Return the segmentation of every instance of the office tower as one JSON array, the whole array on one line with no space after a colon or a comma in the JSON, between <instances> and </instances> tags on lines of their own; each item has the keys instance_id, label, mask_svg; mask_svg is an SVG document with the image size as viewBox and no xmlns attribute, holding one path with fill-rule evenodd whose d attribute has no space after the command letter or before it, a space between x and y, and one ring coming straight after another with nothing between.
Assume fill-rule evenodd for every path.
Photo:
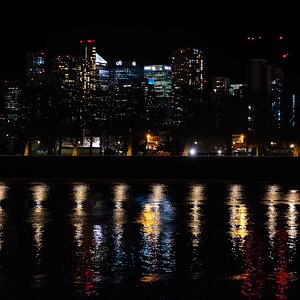
<instances>
[{"instance_id":1,"label":"office tower","mask_svg":"<svg viewBox=\"0 0 300 300\"><path fill-rule=\"evenodd\" d=\"M146 97L146 116L147 122L152 131L155 130L161 129L167 126L171 125L172 86L172 76L171 67L166 65L149 65L144 67L144 77L147 81L148 92Z\"/></svg>"},{"instance_id":2,"label":"office tower","mask_svg":"<svg viewBox=\"0 0 300 300\"><path fill-rule=\"evenodd\" d=\"M43 52L33 52L31 53L27 53L27 86L32 87L38 87L42 86L47 83L46 69L45 60L45 53Z\"/></svg>"},{"instance_id":3,"label":"office tower","mask_svg":"<svg viewBox=\"0 0 300 300\"><path fill-rule=\"evenodd\" d=\"M110 111L109 94L109 82L110 76L109 67L107 61L102 57L98 54L96 54L96 92L94 104L97 111L95 118L96 122L103 127L105 122L108 120Z\"/></svg>"},{"instance_id":4,"label":"office tower","mask_svg":"<svg viewBox=\"0 0 300 300\"><path fill-rule=\"evenodd\" d=\"M90 40L80 40L81 49L82 67L82 72L83 80L82 78L83 88L85 92L95 91L96 89L96 47L95 40L88 39Z\"/></svg>"},{"instance_id":5,"label":"office tower","mask_svg":"<svg viewBox=\"0 0 300 300\"><path fill-rule=\"evenodd\" d=\"M200 50L192 48L187 48L183 49L172 50L172 80L173 102L173 122L175 126L179 126L183 128L186 134L198 134L205 120L204 111L203 111L205 100L204 102L206 86L206 69L204 55Z\"/></svg>"},{"instance_id":6,"label":"office tower","mask_svg":"<svg viewBox=\"0 0 300 300\"><path fill-rule=\"evenodd\" d=\"M229 96L231 105L230 106L231 112L230 116L232 119L232 132L235 134L246 133L248 130L248 109L249 109L247 105L247 85L245 84L239 83L241 84L230 84L229 91Z\"/></svg>"},{"instance_id":7,"label":"office tower","mask_svg":"<svg viewBox=\"0 0 300 300\"><path fill-rule=\"evenodd\" d=\"M282 69L276 67L263 59L251 59L248 71L248 130L257 134L263 139L272 133L282 129L284 122L283 91L283 73Z\"/></svg>"},{"instance_id":8,"label":"office tower","mask_svg":"<svg viewBox=\"0 0 300 300\"><path fill-rule=\"evenodd\" d=\"M107 61L104 59L98 54L96 54L96 86L97 90L106 91L108 90L109 78L109 70Z\"/></svg>"},{"instance_id":9,"label":"office tower","mask_svg":"<svg viewBox=\"0 0 300 300\"><path fill-rule=\"evenodd\" d=\"M141 68L137 65L135 61L124 61L118 60L115 64L111 70L110 83L110 93L113 104L113 115L115 120L122 121L120 120L127 121L133 117L139 115L141 107L143 99L143 94L144 92L142 84L142 75Z\"/></svg>"},{"instance_id":10,"label":"office tower","mask_svg":"<svg viewBox=\"0 0 300 300\"><path fill-rule=\"evenodd\" d=\"M214 111L213 118L213 122L212 126L215 128L223 128L227 125L227 121L229 116L230 110L230 101L229 97L230 79L226 77L213 77L213 88L212 99L213 113Z\"/></svg>"},{"instance_id":11,"label":"office tower","mask_svg":"<svg viewBox=\"0 0 300 300\"><path fill-rule=\"evenodd\" d=\"M275 130L280 130L284 129L285 124L284 115L285 111L284 106L284 98L283 91L284 79L283 70L280 68L273 67L272 70L271 91L270 100L271 98L272 116L272 124Z\"/></svg>"},{"instance_id":12,"label":"office tower","mask_svg":"<svg viewBox=\"0 0 300 300\"><path fill-rule=\"evenodd\" d=\"M9 124L14 127L16 123L20 120L22 112L21 96L22 86L21 82L19 81L6 81L4 85L4 111L5 119L7 123L11 123Z\"/></svg>"},{"instance_id":13,"label":"office tower","mask_svg":"<svg viewBox=\"0 0 300 300\"><path fill-rule=\"evenodd\" d=\"M300 117L300 111L299 98L300 97L295 94L292 94L291 97L289 111L290 111L289 116L289 123L290 127L293 131L298 129L300 128L299 119L300 121L299 115Z\"/></svg>"},{"instance_id":14,"label":"office tower","mask_svg":"<svg viewBox=\"0 0 300 300\"><path fill-rule=\"evenodd\" d=\"M54 80L55 88L58 95L57 106L58 104L58 109L64 119L64 122L70 125L72 123L81 119L82 119L83 101L82 73L82 67L81 60L77 57L70 55L60 55L53 59L52 73Z\"/></svg>"}]
</instances>

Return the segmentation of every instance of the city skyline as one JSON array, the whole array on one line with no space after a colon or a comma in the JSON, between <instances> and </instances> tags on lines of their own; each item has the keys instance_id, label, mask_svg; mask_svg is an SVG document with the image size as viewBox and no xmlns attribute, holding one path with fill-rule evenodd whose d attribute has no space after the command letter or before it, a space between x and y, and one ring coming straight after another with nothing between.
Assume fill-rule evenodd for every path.
<instances>
[{"instance_id":1,"label":"city skyline","mask_svg":"<svg viewBox=\"0 0 300 300\"><path fill-rule=\"evenodd\" d=\"M44 28L40 33L22 30L15 31L10 28L10 33L4 33L7 43L7 47L1 47L1 60L2 68L0 80L1 86L5 80L26 79L26 56L28 52L43 51L51 58L61 54L79 54L79 40L91 38L96 40L97 52L111 64L120 59L136 60L140 65L163 64L171 64L171 52L175 49L190 47L203 51L207 58L208 70L208 78L219 76L230 77L233 82L242 82L246 66L250 58L259 58L250 56L248 36L261 36L271 41L282 35L287 45L286 51L289 55L285 68L285 74L289 80L292 91L298 92L298 81L296 75L300 60L297 56L299 48L296 42L296 36L286 27L281 29L250 26L241 25L240 30L233 28L224 30L220 27L212 28L208 32L207 27L203 27L203 23L194 21L185 25L175 24L166 24L158 23L153 25L141 24L138 28L130 23L120 27L118 23L111 27L106 27L103 31L100 26L96 27L95 22L82 27L77 24L67 27L60 27L61 23L54 24L53 28Z\"/></svg>"}]
</instances>

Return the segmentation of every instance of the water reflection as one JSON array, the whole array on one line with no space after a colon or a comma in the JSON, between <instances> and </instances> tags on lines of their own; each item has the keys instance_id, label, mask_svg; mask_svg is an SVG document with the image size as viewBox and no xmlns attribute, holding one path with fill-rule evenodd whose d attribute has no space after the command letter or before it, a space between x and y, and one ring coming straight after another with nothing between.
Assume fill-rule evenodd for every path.
<instances>
[{"instance_id":1,"label":"water reflection","mask_svg":"<svg viewBox=\"0 0 300 300\"><path fill-rule=\"evenodd\" d=\"M48 215L45 208L43 207L43 203L47 198L49 188L46 184L43 183L39 184L35 184L31 189L32 197L34 202L34 206L31 211L30 216L30 222L32 225L34 233L34 240L36 248L36 258L40 263L41 257L41 252L43 247L44 241L43 243L44 228L47 221L48 223Z\"/></svg>"},{"instance_id":2,"label":"water reflection","mask_svg":"<svg viewBox=\"0 0 300 300\"><path fill-rule=\"evenodd\" d=\"M229 184L228 200L227 204L229 207L229 233L232 246L231 250L234 256L235 260L240 262L241 273L232 277L234 280L242 280L240 294L242 298L249 299L262 299L262 291L264 284L264 275L263 271L264 259L262 246L258 235L255 234L250 228L253 222L250 218L249 210L246 197L245 199L244 185L238 184Z\"/></svg>"},{"instance_id":3,"label":"water reflection","mask_svg":"<svg viewBox=\"0 0 300 300\"><path fill-rule=\"evenodd\" d=\"M275 201L277 212L278 223L276 227L274 242L274 271L270 276L274 281L276 294L278 299L287 299L287 294L292 280L293 282L298 275L291 267L293 261L297 250L298 222L298 214L297 205L299 205L299 191L294 189L285 191L287 193L281 193L281 197Z\"/></svg>"},{"instance_id":4,"label":"water reflection","mask_svg":"<svg viewBox=\"0 0 300 300\"><path fill-rule=\"evenodd\" d=\"M124 268L125 262L125 258L124 231L124 224L126 223L126 219L125 210L123 206L125 201L128 199L128 192L129 186L126 184L116 184L113 189L113 195L114 209L113 213L114 235L114 247L115 245L113 260L114 265L114 269L119 270Z\"/></svg>"},{"instance_id":5,"label":"water reflection","mask_svg":"<svg viewBox=\"0 0 300 300\"><path fill-rule=\"evenodd\" d=\"M271 259L274 259L274 254L275 244L274 240L276 235L277 227L277 222L278 216L277 205L281 198L281 190L279 185L274 184L266 187L265 199L267 206L267 224L266 222L269 239L269 246L270 248L269 255Z\"/></svg>"},{"instance_id":6,"label":"water reflection","mask_svg":"<svg viewBox=\"0 0 300 300\"><path fill-rule=\"evenodd\" d=\"M3 238L3 234L4 228L6 221L6 214L2 206L2 202L7 196L8 186L4 183L0 182L0 251L2 250L3 242L4 242Z\"/></svg>"},{"instance_id":7,"label":"water reflection","mask_svg":"<svg viewBox=\"0 0 300 300\"><path fill-rule=\"evenodd\" d=\"M288 237L288 246L293 255L295 255L296 251L297 242L298 230L298 214L297 205L299 205L300 195L299 191L294 189L292 190L288 190L285 199L287 201L288 207L287 205L287 210L285 215L286 221L286 225Z\"/></svg>"},{"instance_id":8,"label":"water reflection","mask_svg":"<svg viewBox=\"0 0 300 300\"><path fill-rule=\"evenodd\" d=\"M245 199L243 197L243 186L238 184L233 184L229 186L228 202L226 203L229 207L229 225L230 227L229 232L231 240L233 253L237 256L244 251L245 245L245 238L248 236L249 232L248 226L249 222L248 210Z\"/></svg>"},{"instance_id":9,"label":"water reflection","mask_svg":"<svg viewBox=\"0 0 300 300\"><path fill-rule=\"evenodd\" d=\"M74 278L73 282L77 293L81 295L90 296L95 294L94 273L91 252L93 235L91 237L91 231L87 228L86 219L87 214L86 210L85 203L88 197L89 185L82 183L83 184L78 183L73 185L73 196L74 204L73 213L71 217L72 223L74 227L74 239L76 243L76 262ZM97 237L97 229L92 232Z\"/></svg>"},{"instance_id":10,"label":"water reflection","mask_svg":"<svg viewBox=\"0 0 300 300\"><path fill-rule=\"evenodd\" d=\"M85 219L85 212L83 204L87 197L88 189L88 185L86 184L77 184L73 185L73 197L75 204L72 217L72 223L75 229L75 235L74 237L78 248L82 247L83 239L83 227Z\"/></svg>"},{"instance_id":11,"label":"water reflection","mask_svg":"<svg viewBox=\"0 0 300 300\"><path fill-rule=\"evenodd\" d=\"M0 276L1 290L10 291L20 286L36 295L40 293L41 299L47 297L43 291L53 291L56 295L62 286L64 295L81 299L85 298L100 299L120 298L130 295L139 299L152 298L171 299L182 296L178 291L184 287L184 299L199 299L213 287L232 299L290 299L290 295L299 295L300 288L298 274L300 188L293 183L286 184L209 182L166 182L162 183L136 182L120 183L70 182L60 183L0 182Z\"/></svg>"},{"instance_id":12,"label":"water reflection","mask_svg":"<svg viewBox=\"0 0 300 300\"><path fill-rule=\"evenodd\" d=\"M283 193L278 185L270 185L267 189L265 196L266 203L268 207L267 218L268 216L267 227L272 254L276 249L276 245L274 245L274 239L278 231L278 227L282 229L282 224L286 230L288 238L287 245L289 248L290 252L294 254L296 250L298 231L298 214L297 205L300 205L299 200L300 198L299 191L294 189L289 190L285 193ZM273 253L270 258L274 259Z\"/></svg>"},{"instance_id":13,"label":"water reflection","mask_svg":"<svg viewBox=\"0 0 300 300\"><path fill-rule=\"evenodd\" d=\"M204 198L204 185L202 184L195 184L190 187L190 192L187 200L191 207L190 215L189 220L190 220L189 224L193 238L193 245L194 247L198 246L200 239L201 232L201 228L203 224L201 205L203 204Z\"/></svg>"},{"instance_id":14,"label":"water reflection","mask_svg":"<svg viewBox=\"0 0 300 300\"><path fill-rule=\"evenodd\" d=\"M269 277L274 283L274 290L277 299L287 299L287 293L289 289L291 280L292 282L297 274L297 273L290 269L290 265L296 252L298 229L298 213L296 204L299 204L299 191L292 189L284 193L279 185L269 185L266 190L265 197L265 202L267 205L267 227L270 247L269 256L272 262L273 269Z\"/></svg>"},{"instance_id":15,"label":"water reflection","mask_svg":"<svg viewBox=\"0 0 300 300\"><path fill-rule=\"evenodd\" d=\"M202 206L203 206L205 198L205 185L197 183L189 186L189 190L187 194L186 202L188 206L188 225L191 235L191 243L188 240L188 244L192 244L191 245L191 249L186 248L186 250L184 250L189 252L187 259L184 264L181 268L188 271L188 272L192 272L192 277L196 279L199 277L202 272L201 247L202 232L202 228L204 223L204 218Z\"/></svg>"},{"instance_id":16,"label":"water reflection","mask_svg":"<svg viewBox=\"0 0 300 300\"><path fill-rule=\"evenodd\" d=\"M7 192L9 188L5 183L0 182L0 204L2 200L4 200L7 196Z\"/></svg>"},{"instance_id":17,"label":"water reflection","mask_svg":"<svg viewBox=\"0 0 300 300\"><path fill-rule=\"evenodd\" d=\"M255 234L252 232L244 239L244 243L242 255L242 265L241 265L243 273L240 279L242 279L241 290L240 294L246 299L263 299L263 289L265 285L265 275L264 271L265 259L263 250L263 246L260 239L259 235Z\"/></svg>"},{"instance_id":18,"label":"water reflection","mask_svg":"<svg viewBox=\"0 0 300 300\"><path fill-rule=\"evenodd\" d=\"M166 186L163 184L153 184L151 187L151 193L144 204L139 217L139 222L142 226L141 231L142 246L141 255L142 266L144 275L140 280L144 282L156 281L159 277L159 273L171 272L174 267L173 240L173 229L170 225L173 219L174 209L166 195Z\"/></svg>"}]
</instances>

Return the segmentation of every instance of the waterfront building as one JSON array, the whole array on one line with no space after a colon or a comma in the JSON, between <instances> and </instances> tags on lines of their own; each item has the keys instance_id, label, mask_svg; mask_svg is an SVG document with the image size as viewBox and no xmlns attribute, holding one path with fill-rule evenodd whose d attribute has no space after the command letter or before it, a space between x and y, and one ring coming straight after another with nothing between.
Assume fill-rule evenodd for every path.
<instances>
[{"instance_id":1,"label":"waterfront building","mask_svg":"<svg viewBox=\"0 0 300 300\"><path fill-rule=\"evenodd\" d=\"M206 64L203 52L198 49L192 48L184 48L180 49L172 50L172 74L173 112L173 124L176 126L183 127L186 132L199 131L204 121L204 111L206 84Z\"/></svg>"},{"instance_id":2,"label":"waterfront building","mask_svg":"<svg viewBox=\"0 0 300 300\"><path fill-rule=\"evenodd\" d=\"M149 126L152 130L158 130L166 127L171 125L171 117L172 95L172 76L171 67L167 65L148 65L144 67L144 77L146 81L148 89L148 92L146 96L146 119Z\"/></svg>"}]
</instances>

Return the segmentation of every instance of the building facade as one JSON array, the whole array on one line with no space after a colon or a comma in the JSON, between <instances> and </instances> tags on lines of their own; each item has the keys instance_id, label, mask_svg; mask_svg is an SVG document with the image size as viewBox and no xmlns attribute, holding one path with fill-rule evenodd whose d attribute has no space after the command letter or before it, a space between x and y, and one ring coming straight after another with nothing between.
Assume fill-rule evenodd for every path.
<instances>
[{"instance_id":1,"label":"building facade","mask_svg":"<svg viewBox=\"0 0 300 300\"><path fill-rule=\"evenodd\" d=\"M173 97L172 101L173 119L173 124L178 127L183 127L186 132L197 132L203 124L204 111L203 110L205 102L206 80L206 71L205 60L203 52L197 49L191 48L185 48L183 49L177 49L172 51L172 87Z\"/></svg>"},{"instance_id":2,"label":"building facade","mask_svg":"<svg viewBox=\"0 0 300 300\"><path fill-rule=\"evenodd\" d=\"M146 118L147 122L151 128L151 131L159 130L171 125L171 121L172 95L172 76L171 67L167 65L148 65L144 67L144 77L146 81L148 88L148 92L146 96Z\"/></svg>"}]
</instances>

